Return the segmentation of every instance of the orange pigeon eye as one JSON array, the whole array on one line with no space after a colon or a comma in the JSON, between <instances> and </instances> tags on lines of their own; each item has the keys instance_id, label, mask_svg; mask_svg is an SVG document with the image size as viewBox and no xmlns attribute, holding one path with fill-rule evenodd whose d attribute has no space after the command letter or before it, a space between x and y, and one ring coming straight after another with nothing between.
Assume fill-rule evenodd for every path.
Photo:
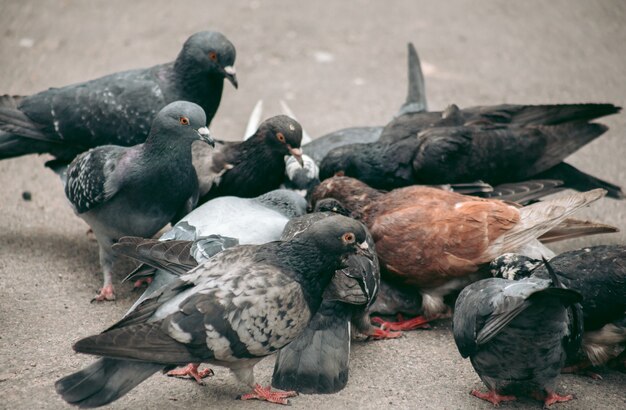
<instances>
[{"instance_id":1,"label":"orange pigeon eye","mask_svg":"<svg viewBox=\"0 0 626 410\"><path fill-rule=\"evenodd\" d=\"M284 135L281 133L277 133L277 138L280 142L285 143L286 140Z\"/></svg>"},{"instance_id":2,"label":"orange pigeon eye","mask_svg":"<svg viewBox=\"0 0 626 410\"><path fill-rule=\"evenodd\" d=\"M218 57L216 52L212 51L211 53L210 51L208 55L209 57L212 61L217 61L217 57Z\"/></svg>"},{"instance_id":3,"label":"orange pigeon eye","mask_svg":"<svg viewBox=\"0 0 626 410\"><path fill-rule=\"evenodd\" d=\"M181 116L179 119L180 124L185 125L185 126L189 125L189 119L187 117Z\"/></svg>"},{"instance_id":4,"label":"orange pigeon eye","mask_svg":"<svg viewBox=\"0 0 626 410\"><path fill-rule=\"evenodd\" d=\"M351 243L355 241L355 237L353 233L347 233L342 236L342 240L346 243Z\"/></svg>"}]
</instances>

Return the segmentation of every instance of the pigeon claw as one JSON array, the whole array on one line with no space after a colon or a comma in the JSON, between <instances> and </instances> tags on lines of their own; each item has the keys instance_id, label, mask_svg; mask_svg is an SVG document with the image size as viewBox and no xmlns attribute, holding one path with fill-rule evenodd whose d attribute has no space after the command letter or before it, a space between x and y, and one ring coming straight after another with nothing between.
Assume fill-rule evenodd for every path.
<instances>
[{"instance_id":1,"label":"pigeon claw","mask_svg":"<svg viewBox=\"0 0 626 410\"><path fill-rule=\"evenodd\" d=\"M567 395L560 395L554 392L547 392L547 396L543 399L544 403L544 408L547 408L552 405L557 403L570 401L571 400L575 399L575 396L571 394Z\"/></svg>"},{"instance_id":2,"label":"pigeon claw","mask_svg":"<svg viewBox=\"0 0 626 410\"><path fill-rule=\"evenodd\" d=\"M379 328L377 328L372 331L372 333L368 335L369 337L370 338L375 340L390 339L398 338L402 336L402 332L394 332L387 330Z\"/></svg>"},{"instance_id":3,"label":"pigeon claw","mask_svg":"<svg viewBox=\"0 0 626 410\"><path fill-rule=\"evenodd\" d=\"M478 390L473 390L469 393L472 395L483 400L491 402L494 406L498 407L501 402L512 401L516 400L516 397L511 395L501 395L496 392L492 390L487 393L484 393Z\"/></svg>"},{"instance_id":4,"label":"pigeon claw","mask_svg":"<svg viewBox=\"0 0 626 410\"><path fill-rule=\"evenodd\" d=\"M254 388L253 392L239 396L238 399L243 400L251 400L256 399L278 404L286 405L290 405L290 401L286 398L298 396L298 393L295 391L271 391L271 386L266 387L256 384Z\"/></svg>"},{"instance_id":5,"label":"pigeon claw","mask_svg":"<svg viewBox=\"0 0 626 410\"><path fill-rule=\"evenodd\" d=\"M99 294L91 300L92 304L93 302L112 301L116 299L116 297L114 292L114 288L112 284L109 284L100 289Z\"/></svg>"},{"instance_id":6,"label":"pigeon claw","mask_svg":"<svg viewBox=\"0 0 626 410\"><path fill-rule=\"evenodd\" d=\"M166 373L167 376L172 377L176 377L180 378L189 377L195 379L196 382L201 385L204 385L203 379L214 375L214 371L209 368L203 370L199 372L198 369L200 364L191 363L184 367L184 368L172 370Z\"/></svg>"},{"instance_id":7,"label":"pigeon claw","mask_svg":"<svg viewBox=\"0 0 626 410\"><path fill-rule=\"evenodd\" d=\"M417 316L411 319L406 320L400 315L398 315L398 321L395 322L387 321L379 317L374 317L370 320L374 323L379 325L382 330L401 331L412 330L421 328L422 329L426 329L431 327L428 323L430 321L422 316Z\"/></svg>"}]
</instances>

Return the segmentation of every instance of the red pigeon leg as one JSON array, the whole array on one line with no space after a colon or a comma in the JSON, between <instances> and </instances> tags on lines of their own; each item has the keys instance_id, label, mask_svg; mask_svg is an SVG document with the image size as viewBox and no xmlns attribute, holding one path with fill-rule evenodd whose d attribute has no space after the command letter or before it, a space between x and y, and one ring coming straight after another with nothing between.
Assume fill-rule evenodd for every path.
<instances>
[{"instance_id":1,"label":"red pigeon leg","mask_svg":"<svg viewBox=\"0 0 626 410\"><path fill-rule=\"evenodd\" d=\"M172 370L167 372L167 376L180 378L185 377L190 377L194 379L199 384L203 384L202 379L215 375L212 369L208 368L198 373L199 363L189 363L186 367L179 369Z\"/></svg>"},{"instance_id":2,"label":"red pigeon leg","mask_svg":"<svg viewBox=\"0 0 626 410\"><path fill-rule=\"evenodd\" d=\"M480 392L479 390L473 390L469 393L472 395L483 400L491 402L495 406L499 406L500 402L512 401L516 400L516 397L511 395L502 395L498 394L495 390L491 390L487 393Z\"/></svg>"},{"instance_id":3,"label":"red pigeon leg","mask_svg":"<svg viewBox=\"0 0 626 410\"><path fill-rule=\"evenodd\" d=\"M299 394L295 391L271 391L271 386L266 387L256 384L254 388L253 392L239 396L239 400L253 400L251 399L261 400L273 403L285 405L289 405L289 401L287 398L296 396Z\"/></svg>"}]
</instances>

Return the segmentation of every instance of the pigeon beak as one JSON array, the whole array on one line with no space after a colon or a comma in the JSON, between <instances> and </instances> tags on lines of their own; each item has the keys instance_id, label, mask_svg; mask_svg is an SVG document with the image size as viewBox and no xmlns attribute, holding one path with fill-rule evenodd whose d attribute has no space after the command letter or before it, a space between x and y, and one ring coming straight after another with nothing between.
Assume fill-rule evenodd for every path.
<instances>
[{"instance_id":1,"label":"pigeon beak","mask_svg":"<svg viewBox=\"0 0 626 410\"><path fill-rule=\"evenodd\" d=\"M215 142L211 137L209 129L206 127L202 127L197 130L201 140L207 143L213 147L215 146Z\"/></svg>"},{"instance_id":2,"label":"pigeon beak","mask_svg":"<svg viewBox=\"0 0 626 410\"><path fill-rule=\"evenodd\" d=\"M225 76L231 83L234 87L236 90L238 87L238 81L236 75L236 71L234 67L232 66L225 66L223 69Z\"/></svg>"},{"instance_id":3,"label":"pigeon beak","mask_svg":"<svg viewBox=\"0 0 626 410\"><path fill-rule=\"evenodd\" d=\"M288 145L288 150L291 155L295 158L302 168L303 166L304 168L304 163L302 157L303 154L301 149L297 148L292 148L292 147Z\"/></svg>"},{"instance_id":4,"label":"pigeon beak","mask_svg":"<svg viewBox=\"0 0 626 410\"><path fill-rule=\"evenodd\" d=\"M365 256L371 259L371 253L368 243L367 245L367 241L363 241L362 243L357 244L356 250L356 254Z\"/></svg>"}]
</instances>

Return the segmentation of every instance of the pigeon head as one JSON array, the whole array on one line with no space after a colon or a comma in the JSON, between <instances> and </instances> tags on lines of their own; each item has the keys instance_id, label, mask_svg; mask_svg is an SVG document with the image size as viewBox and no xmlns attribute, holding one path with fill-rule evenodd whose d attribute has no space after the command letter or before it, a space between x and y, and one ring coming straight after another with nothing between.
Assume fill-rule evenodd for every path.
<instances>
[{"instance_id":1,"label":"pigeon head","mask_svg":"<svg viewBox=\"0 0 626 410\"><path fill-rule=\"evenodd\" d=\"M235 47L224 35L218 32L204 31L194 34L186 40L177 59L177 64L181 64L185 69L210 75L218 75L227 78L235 88L239 87L234 66L236 55Z\"/></svg>"},{"instance_id":2,"label":"pigeon head","mask_svg":"<svg viewBox=\"0 0 626 410\"><path fill-rule=\"evenodd\" d=\"M310 196L310 202L314 209L318 202L326 198L332 198L340 202L346 210L350 210L351 216L361 220L361 214L368 205L370 205L382 193L370 187L366 184L354 178L342 176L336 176L325 180L315 187Z\"/></svg>"},{"instance_id":3,"label":"pigeon head","mask_svg":"<svg viewBox=\"0 0 626 410\"><path fill-rule=\"evenodd\" d=\"M190 140L201 140L213 146L214 142L206 125L206 116L204 110L198 105L194 103L183 101L176 101L165 106L157 115L152 126L149 139L153 139L160 135L167 136L170 140L172 134L180 138Z\"/></svg>"},{"instance_id":4,"label":"pigeon head","mask_svg":"<svg viewBox=\"0 0 626 410\"><path fill-rule=\"evenodd\" d=\"M351 213L339 200L332 198L326 198L317 202L314 208L314 212L330 212L349 217Z\"/></svg>"},{"instance_id":5,"label":"pigeon head","mask_svg":"<svg viewBox=\"0 0 626 410\"><path fill-rule=\"evenodd\" d=\"M326 254L331 255L341 256L355 253L368 256L373 258L371 251L366 241L367 235L365 227L359 222L353 219L340 215L335 215L318 221L312 224L300 237L306 241L314 242L318 248Z\"/></svg>"},{"instance_id":6,"label":"pigeon head","mask_svg":"<svg viewBox=\"0 0 626 410\"><path fill-rule=\"evenodd\" d=\"M274 151L283 155L292 155L303 167L302 152L300 148L302 139L302 127L296 120L284 115L280 115L269 118L260 125L256 135L261 137L266 145L270 147Z\"/></svg>"},{"instance_id":7,"label":"pigeon head","mask_svg":"<svg viewBox=\"0 0 626 410\"><path fill-rule=\"evenodd\" d=\"M534 269L543 264L543 262L520 254L510 253L506 253L493 260L489 266L490 272L492 276L511 280L517 280L530 277Z\"/></svg>"},{"instance_id":8,"label":"pigeon head","mask_svg":"<svg viewBox=\"0 0 626 410\"><path fill-rule=\"evenodd\" d=\"M282 214L288 218L292 218L306 214L306 208L307 204L305 199L298 194L292 191L284 189L277 189L269 192L258 197L257 198L258 201L268 207Z\"/></svg>"}]
</instances>

